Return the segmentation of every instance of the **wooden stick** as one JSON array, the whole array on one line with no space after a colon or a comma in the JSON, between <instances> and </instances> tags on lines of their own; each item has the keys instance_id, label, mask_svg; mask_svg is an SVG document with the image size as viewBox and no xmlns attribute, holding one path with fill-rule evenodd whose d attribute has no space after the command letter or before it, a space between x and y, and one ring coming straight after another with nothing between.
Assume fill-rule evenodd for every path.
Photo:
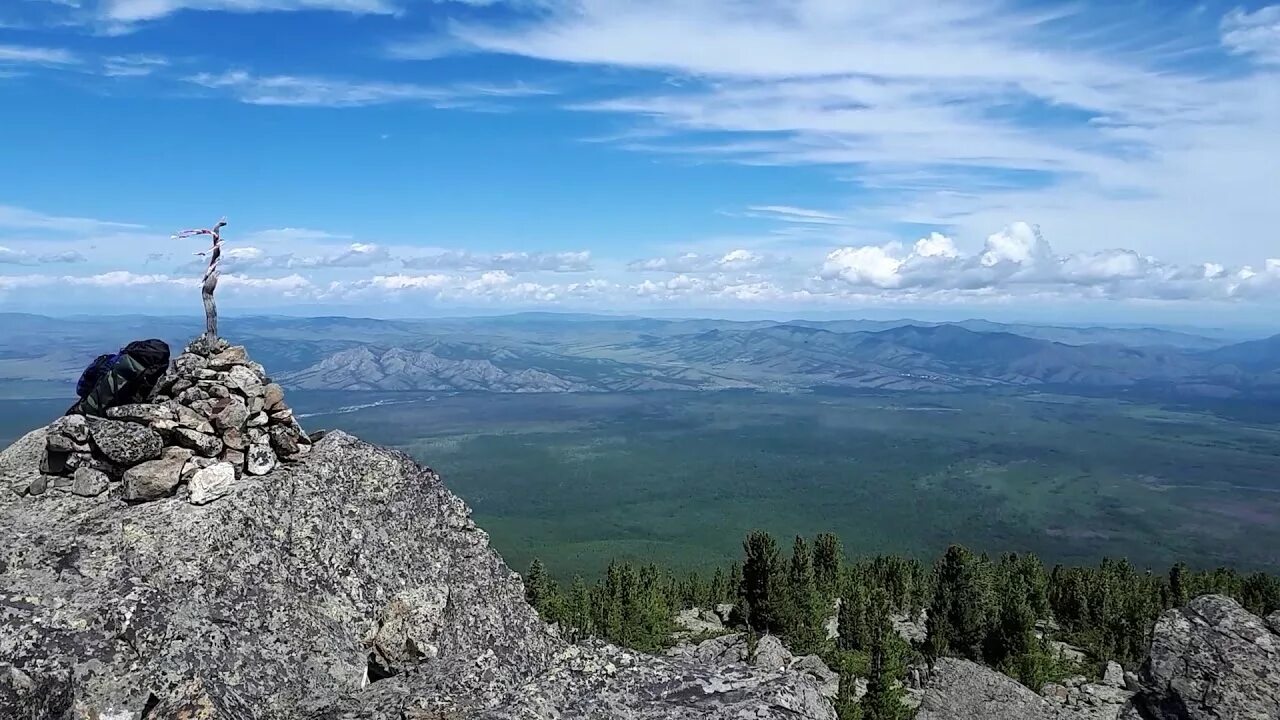
<instances>
[{"instance_id":1,"label":"wooden stick","mask_svg":"<svg viewBox=\"0 0 1280 720\"><path fill-rule=\"evenodd\" d=\"M212 351L218 338L217 319L217 312L214 295L217 285L221 252L221 229L228 224L224 217L212 229L193 229L180 232L173 238L183 238L201 235L209 235L212 239L212 246L208 253L209 261L202 281L202 297L206 318L205 344L207 351Z\"/></svg>"}]
</instances>

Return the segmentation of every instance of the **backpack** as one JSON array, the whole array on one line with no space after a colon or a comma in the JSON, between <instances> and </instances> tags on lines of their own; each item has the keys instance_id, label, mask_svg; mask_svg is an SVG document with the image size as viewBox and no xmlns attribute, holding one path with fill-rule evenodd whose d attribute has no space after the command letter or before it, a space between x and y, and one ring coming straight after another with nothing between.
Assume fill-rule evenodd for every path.
<instances>
[{"instance_id":1,"label":"backpack","mask_svg":"<svg viewBox=\"0 0 1280 720\"><path fill-rule=\"evenodd\" d=\"M160 378L168 368L170 355L169 346L160 339L131 342L114 355L103 355L96 358L84 372L77 386L77 393L81 398L67 413L103 416L107 409L115 406L146 401Z\"/></svg>"}]
</instances>

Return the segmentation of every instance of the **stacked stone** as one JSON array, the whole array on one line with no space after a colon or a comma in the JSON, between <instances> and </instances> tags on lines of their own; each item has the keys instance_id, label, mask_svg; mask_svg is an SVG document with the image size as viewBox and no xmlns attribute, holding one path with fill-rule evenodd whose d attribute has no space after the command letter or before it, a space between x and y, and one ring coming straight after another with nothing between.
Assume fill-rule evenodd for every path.
<instances>
[{"instance_id":1,"label":"stacked stone","mask_svg":"<svg viewBox=\"0 0 1280 720\"><path fill-rule=\"evenodd\" d=\"M243 346L231 346L221 339L210 348L198 340L187 347L157 384L149 403L110 407L105 418L71 414L56 421L48 429L46 455L41 477L26 490L35 496L51 489L89 497L99 496L119 482L121 498L132 503L172 496L184 482L189 488L189 501L200 505L224 496L242 475L266 475L279 463L298 460L310 450L311 441L285 402L282 388L268 378L262 366L250 360Z\"/></svg>"}]
</instances>

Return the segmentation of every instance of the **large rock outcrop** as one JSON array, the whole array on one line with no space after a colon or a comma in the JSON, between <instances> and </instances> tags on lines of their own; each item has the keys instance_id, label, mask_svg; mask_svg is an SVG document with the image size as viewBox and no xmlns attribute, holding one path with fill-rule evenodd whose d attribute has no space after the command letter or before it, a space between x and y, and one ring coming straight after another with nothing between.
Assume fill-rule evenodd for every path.
<instances>
[{"instance_id":1,"label":"large rock outcrop","mask_svg":"<svg viewBox=\"0 0 1280 720\"><path fill-rule=\"evenodd\" d=\"M1136 700L1143 716L1152 720L1256 720L1280 718L1280 634L1280 623L1269 623L1245 610L1236 602L1223 596L1209 595L1194 599L1185 607L1166 611L1157 622L1149 659L1138 674L1143 690Z\"/></svg>"},{"instance_id":2,"label":"large rock outcrop","mask_svg":"<svg viewBox=\"0 0 1280 720\"><path fill-rule=\"evenodd\" d=\"M918 720L1275 720L1280 717L1280 613L1265 620L1249 613L1231 599L1214 594L1195 598L1185 607L1164 612L1155 627L1150 656L1136 679L1111 662L1101 682L1089 683L1082 677L1047 685L1039 695L1002 674L972 662L950 658L938 660L928 677Z\"/></svg>"},{"instance_id":3,"label":"large rock outcrop","mask_svg":"<svg viewBox=\"0 0 1280 720\"><path fill-rule=\"evenodd\" d=\"M129 503L118 493L86 497L74 492L29 493L49 444L45 429L32 432L0 455L0 480L21 492L0 491L0 527L7 529L0 551L0 718L151 720L183 716L240 720L262 718L369 719L463 717L495 720L569 718L772 718L834 720L834 713L813 679L793 670L713 665L690 658L659 658L600 644L568 645L526 605L520 578L506 567L470 518L469 509L431 472L399 453L369 445L341 432L322 437L306 455L263 476L230 474L190 481L191 492L160 496L146 503ZM189 495L217 488L218 501L194 505Z\"/></svg>"}]
</instances>

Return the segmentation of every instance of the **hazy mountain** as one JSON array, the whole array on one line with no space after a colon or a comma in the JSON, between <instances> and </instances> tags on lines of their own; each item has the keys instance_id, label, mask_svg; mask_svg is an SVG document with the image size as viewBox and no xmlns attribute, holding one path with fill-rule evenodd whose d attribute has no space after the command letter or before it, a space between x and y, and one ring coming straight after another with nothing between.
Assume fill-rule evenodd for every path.
<instances>
[{"instance_id":1,"label":"hazy mountain","mask_svg":"<svg viewBox=\"0 0 1280 720\"><path fill-rule=\"evenodd\" d=\"M222 323L223 335L243 343L287 385L304 389L532 392L753 389L791 391L822 387L886 390L946 391L969 388L1050 386L1091 392L1150 386L1169 393L1200 396L1273 395L1280 393L1280 336L1223 346L1217 340L1167 329L1011 325L974 320L948 324L904 321L745 322L530 313L510 316L416 320L262 317L228 318ZM103 320L0 313L0 391L11 396L64 396L88 360L136 338L159 337L178 349L201 329L196 319L131 316Z\"/></svg>"}]
</instances>

